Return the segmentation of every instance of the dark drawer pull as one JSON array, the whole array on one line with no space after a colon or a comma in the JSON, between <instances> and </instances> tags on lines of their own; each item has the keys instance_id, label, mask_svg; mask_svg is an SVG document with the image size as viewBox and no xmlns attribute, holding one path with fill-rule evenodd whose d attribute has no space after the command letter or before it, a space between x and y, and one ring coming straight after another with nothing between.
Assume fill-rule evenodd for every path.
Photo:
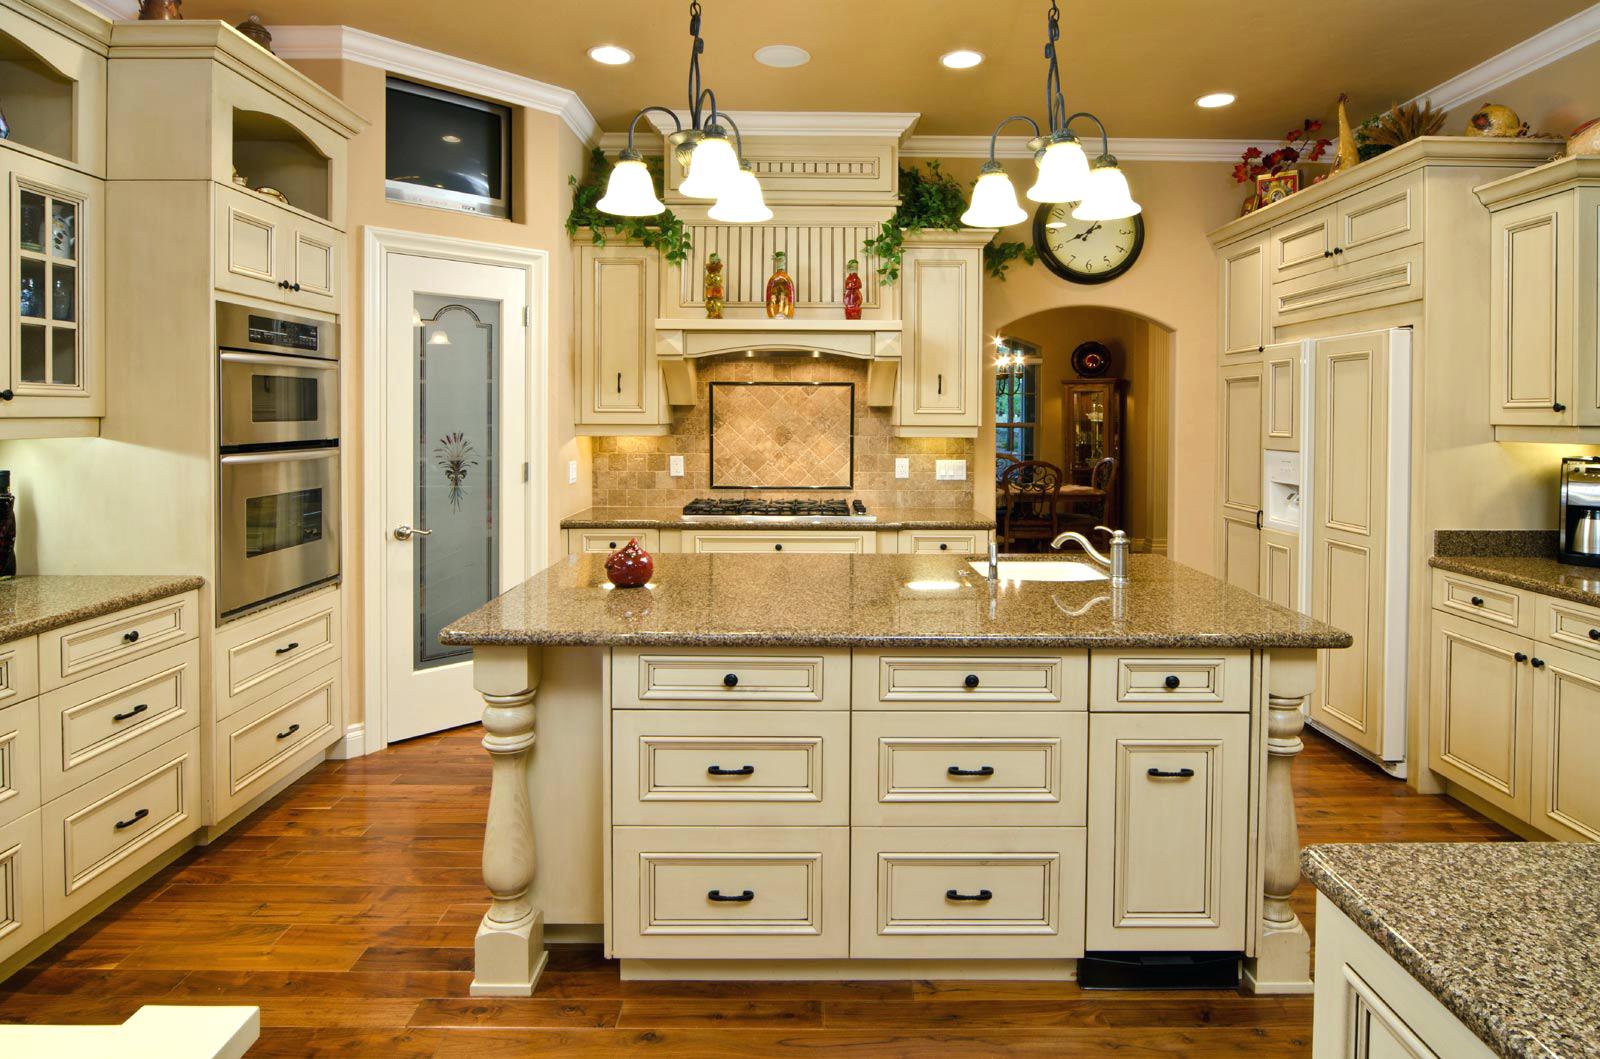
<instances>
[{"instance_id":1,"label":"dark drawer pull","mask_svg":"<svg viewBox=\"0 0 1600 1059\"><path fill-rule=\"evenodd\" d=\"M1519 651L1514 653L1514 662L1521 663L1528 661L1528 655Z\"/></svg>"},{"instance_id":2,"label":"dark drawer pull","mask_svg":"<svg viewBox=\"0 0 1600 1059\"><path fill-rule=\"evenodd\" d=\"M148 808L140 808L130 819L116 822L114 826L118 831L132 826L145 818L150 814Z\"/></svg>"},{"instance_id":3,"label":"dark drawer pull","mask_svg":"<svg viewBox=\"0 0 1600 1059\"><path fill-rule=\"evenodd\" d=\"M747 889L738 894L724 894L718 890L710 890L707 895L708 900L715 902L723 902L746 903L753 901L755 897L754 891Z\"/></svg>"},{"instance_id":4,"label":"dark drawer pull","mask_svg":"<svg viewBox=\"0 0 1600 1059\"><path fill-rule=\"evenodd\" d=\"M1539 669L1544 668L1546 664L1545 660L1537 657L1530 658L1530 663L1534 668Z\"/></svg>"},{"instance_id":5,"label":"dark drawer pull","mask_svg":"<svg viewBox=\"0 0 1600 1059\"><path fill-rule=\"evenodd\" d=\"M722 684L726 687L731 688L736 687L739 682L739 676L735 673L726 673L722 679Z\"/></svg>"},{"instance_id":6,"label":"dark drawer pull","mask_svg":"<svg viewBox=\"0 0 1600 1059\"><path fill-rule=\"evenodd\" d=\"M1164 686L1170 690L1174 690L1180 687L1181 681L1177 675L1167 675L1164 680Z\"/></svg>"},{"instance_id":7,"label":"dark drawer pull","mask_svg":"<svg viewBox=\"0 0 1600 1059\"><path fill-rule=\"evenodd\" d=\"M1478 596L1473 596L1470 599L1471 606L1480 607L1484 606L1485 602L1483 598Z\"/></svg>"},{"instance_id":8,"label":"dark drawer pull","mask_svg":"<svg viewBox=\"0 0 1600 1059\"><path fill-rule=\"evenodd\" d=\"M615 541L610 541L608 544L609 549L615 550L618 546L618 543Z\"/></svg>"},{"instance_id":9,"label":"dark drawer pull","mask_svg":"<svg viewBox=\"0 0 1600 1059\"><path fill-rule=\"evenodd\" d=\"M300 730L300 724L294 723L287 729L277 734L277 739L282 740L291 736Z\"/></svg>"},{"instance_id":10,"label":"dark drawer pull","mask_svg":"<svg viewBox=\"0 0 1600 1059\"><path fill-rule=\"evenodd\" d=\"M965 687L969 689L976 689L980 683L980 678L975 674L969 674L965 676L963 683Z\"/></svg>"},{"instance_id":11,"label":"dark drawer pull","mask_svg":"<svg viewBox=\"0 0 1600 1059\"><path fill-rule=\"evenodd\" d=\"M748 776L754 773L755 767L748 764L736 769L726 769L718 765L709 766L707 770L708 775L717 776Z\"/></svg>"},{"instance_id":12,"label":"dark drawer pull","mask_svg":"<svg viewBox=\"0 0 1600 1059\"><path fill-rule=\"evenodd\" d=\"M1600 640L1600 629L1591 628L1588 633L1589 638L1592 640Z\"/></svg>"},{"instance_id":13,"label":"dark drawer pull","mask_svg":"<svg viewBox=\"0 0 1600 1059\"><path fill-rule=\"evenodd\" d=\"M138 704L126 712L114 714L113 721L119 722L129 719L147 711L149 704Z\"/></svg>"},{"instance_id":14,"label":"dark drawer pull","mask_svg":"<svg viewBox=\"0 0 1600 1059\"><path fill-rule=\"evenodd\" d=\"M782 551L784 546L780 543L777 543L773 545L775 551Z\"/></svg>"},{"instance_id":15,"label":"dark drawer pull","mask_svg":"<svg viewBox=\"0 0 1600 1059\"><path fill-rule=\"evenodd\" d=\"M0 401L8 402L14 399L15 395L13 389L7 388L0 391Z\"/></svg>"},{"instance_id":16,"label":"dark drawer pull","mask_svg":"<svg viewBox=\"0 0 1600 1059\"><path fill-rule=\"evenodd\" d=\"M1552 409L1554 412L1561 413L1566 410L1566 406L1563 403L1557 402L1552 404Z\"/></svg>"},{"instance_id":17,"label":"dark drawer pull","mask_svg":"<svg viewBox=\"0 0 1600 1059\"><path fill-rule=\"evenodd\" d=\"M943 542L939 544L939 551L947 551L949 547L948 542Z\"/></svg>"},{"instance_id":18,"label":"dark drawer pull","mask_svg":"<svg viewBox=\"0 0 1600 1059\"><path fill-rule=\"evenodd\" d=\"M136 643L140 635L138 629L127 631L123 636L124 643Z\"/></svg>"},{"instance_id":19,"label":"dark drawer pull","mask_svg":"<svg viewBox=\"0 0 1600 1059\"><path fill-rule=\"evenodd\" d=\"M275 655L283 655L298 649L300 645L296 642L291 642L287 645L275 650Z\"/></svg>"},{"instance_id":20,"label":"dark drawer pull","mask_svg":"<svg viewBox=\"0 0 1600 1059\"><path fill-rule=\"evenodd\" d=\"M964 769L958 766L953 765L948 767L947 774L953 776L974 776L985 777L992 776L995 771L993 766L984 765L977 769Z\"/></svg>"},{"instance_id":21,"label":"dark drawer pull","mask_svg":"<svg viewBox=\"0 0 1600 1059\"><path fill-rule=\"evenodd\" d=\"M992 890L981 889L975 894L964 894L954 889L946 890L946 899L952 901L987 902L993 898Z\"/></svg>"},{"instance_id":22,"label":"dark drawer pull","mask_svg":"<svg viewBox=\"0 0 1600 1059\"><path fill-rule=\"evenodd\" d=\"M1192 768L1183 768L1176 770L1164 770L1152 767L1147 770L1147 775L1154 778L1190 778L1196 774Z\"/></svg>"}]
</instances>

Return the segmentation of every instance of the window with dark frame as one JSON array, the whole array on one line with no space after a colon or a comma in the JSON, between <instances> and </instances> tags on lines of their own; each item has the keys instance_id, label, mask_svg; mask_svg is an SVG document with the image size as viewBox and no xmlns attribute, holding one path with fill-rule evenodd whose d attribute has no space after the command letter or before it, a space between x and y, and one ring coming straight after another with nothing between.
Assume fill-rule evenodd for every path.
<instances>
[{"instance_id":1,"label":"window with dark frame","mask_svg":"<svg viewBox=\"0 0 1600 1059\"><path fill-rule=\"evenodd\" d=\"M1011 339L997 342L995 398L996 452L1023 461L1035 459L1037 454L1039 357L1037 346Z\"/></svg>"}]
</instances>

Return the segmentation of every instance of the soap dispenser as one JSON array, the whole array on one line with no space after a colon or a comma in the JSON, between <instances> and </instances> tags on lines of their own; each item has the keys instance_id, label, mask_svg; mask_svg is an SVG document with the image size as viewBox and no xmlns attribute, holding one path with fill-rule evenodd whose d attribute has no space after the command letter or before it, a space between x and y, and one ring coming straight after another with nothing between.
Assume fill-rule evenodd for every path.
<instances>
[{"instance_id":1,"label":"soap dispenser","mask_svg":"<svg viewBox=\"0 0 1600 1059\"><path fill-rule=\"evenodd\" d=\"M16 534L15 497L10 491L10 470L0 470L0 580L10 580L16 576L17 566L15 548Z\"/></svg>"}]
</instances>

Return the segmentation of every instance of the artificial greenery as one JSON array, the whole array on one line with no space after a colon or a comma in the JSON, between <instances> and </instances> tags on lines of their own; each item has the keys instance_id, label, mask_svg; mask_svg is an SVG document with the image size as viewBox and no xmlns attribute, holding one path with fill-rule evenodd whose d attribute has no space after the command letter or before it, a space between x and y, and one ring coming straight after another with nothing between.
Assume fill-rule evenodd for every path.
<instances>
[{"instance_id":1,"label":"artificial greenery","mask_svg":"<svg viewBox=\"0 0 1600 1059\"><path fill-rule=\"evenodd\" d=\"M983 253L984 265L990 276L1004 282L1011 262L1020 259L1024 264L1032 266L1038 257L1034 246L1017 241L1001 242L995 236L984 248Z\"/></svg>"},{"instance_id":2,"label":"artificial greenery","mask_svg":"<svg viewBox=\"0 0 1600 1059\"><path fill-rule=\"evenodd\" d=\"M608 233L635 240L658 250L668 262L679 263L686 260L692 249L691 239L681 219L668 210L657 216L647 218L615 216L599 210L596 204L603 194L613 166L600 149L596 147L591 150L589 174L581 183L576 176L569 177L569 184L573 189L572 206L566 221L566 229L570 237L581 227L590 228L592 243L604 246ZM663 186L661 158L649 157L645 161L657 186Z\"/></svg>"},{"instance_id":3,"label":"artificial greenery","mask_svg":"<svg viewBox=\"0 0 1600 1059\"><path fill-rule=\"evenodd\" d=\"M962 227L960 219L968 204L966 195L958 182L942 170L938 161L929 161L926 172L914 165L900 167L900 204L893 216L881 226L879 233L863 243L863 250L878 261L877 273L884 284L893 284L898 279L902 262L904 236L928 229L956 230ZM1011 262L1019 259L1032 266L1037 256L1032 247L1019 242L1002 243L992 240L984 249L985 265L991 275L1003 281Z\"/></svg>"}]
</instances>

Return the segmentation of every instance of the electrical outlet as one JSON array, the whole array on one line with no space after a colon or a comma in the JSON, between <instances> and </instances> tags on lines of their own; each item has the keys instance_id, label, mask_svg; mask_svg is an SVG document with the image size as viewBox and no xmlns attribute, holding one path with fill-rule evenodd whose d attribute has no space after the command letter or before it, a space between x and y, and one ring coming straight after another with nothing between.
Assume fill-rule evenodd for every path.
<instances>
[{"instance_id":1,"label":"electrical outlet","mask_svg":"<svg viewBox=\"0 0 1600 1059\"><path fill-rule=\"evenodd\" d=\"M967 476L967 465L965 460L956 459L952 460L941 459L936 461L936 480L947 481L965 481Z\"/></svg>"},{"instance_id":2,"label":"electrical outlet","mask_svg":"<svg viewBox=\"0 0 1600 1059\"><path fill-rule=\"evenodd\" d=\"M683 477L685 472L684 465L684 457L680 454L669 455L669 476L674 477Z\"/></svg>"},{"instance_id":3,"label":"electrical outlet","mask_svg":"<svg viewBox=\"0 0 1600 1059\"><path fill-rule=\"evenodd\" d=\"M578 480L578 461L572 459L568 464L568 475L567 473L568 484L576 484Z\"/></svg>"},{"instance_id":4,"label":"electrical outlet","mask_svg":"<svg viewBox=\"0 0 1600 1059\"><path fill-rule=\"evenodd\" d=\"M910 476L910 462L908 457L897 457L895 460L894 474L896 479L908 479Z\"/></svg>"}]
</instances>

